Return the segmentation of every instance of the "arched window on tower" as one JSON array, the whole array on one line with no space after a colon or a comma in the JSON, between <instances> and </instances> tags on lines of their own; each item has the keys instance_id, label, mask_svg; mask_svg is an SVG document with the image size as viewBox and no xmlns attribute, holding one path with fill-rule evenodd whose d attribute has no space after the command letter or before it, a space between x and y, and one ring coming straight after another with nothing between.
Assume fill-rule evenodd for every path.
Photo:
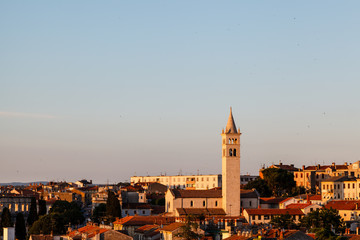
<instances>
[{"instance_id":1,"label":"arched window on tower","mask_svg":"<svg viewBox=\"0 0 360 240\"><path fill-rule=\"evenodd\" d=\"M232 149L229 149L229 156L233 156L233 154Z\"/></svg>"},{"instance_id":2,"label":"arched window on tower","mask_svg":"<svg viewBox=\"0 0 360 240\"><path fill-rule=\"evenodd\" d=\"M231 139L229 137L228 142L230 145L231 143Z\"/></svg>"},{"instance_id":3,"label":"arched window on tower","mask_svg":"<svg viewBox=\"0 0 360 240\"><path fill-rule=\"evenodd\" d=\"M233 150L233 155L236 156L236 149Z\"/></svg>"}]
</instances>

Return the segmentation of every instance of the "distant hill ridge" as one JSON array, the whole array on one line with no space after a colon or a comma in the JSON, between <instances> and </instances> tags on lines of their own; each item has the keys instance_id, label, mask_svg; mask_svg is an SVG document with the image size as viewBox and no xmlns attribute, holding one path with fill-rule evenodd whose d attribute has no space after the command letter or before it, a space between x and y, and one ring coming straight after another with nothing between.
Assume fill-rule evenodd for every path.
<instances>
[{"instance_id":1,"label":"distant hill ridge","mask_svg":"<svg viewBox=\"0 0 360 240\"><path fill-rule=\"evenodd\" d=\"M33 183L37 184L41 183L42 184L46 184L49 182L47 181L38 181L34 182L16 182L4 183L0 183L0 186L5 186L9 185L16 186L26 186L31 184L35 184Z\"/></svg>"}]
</instances>

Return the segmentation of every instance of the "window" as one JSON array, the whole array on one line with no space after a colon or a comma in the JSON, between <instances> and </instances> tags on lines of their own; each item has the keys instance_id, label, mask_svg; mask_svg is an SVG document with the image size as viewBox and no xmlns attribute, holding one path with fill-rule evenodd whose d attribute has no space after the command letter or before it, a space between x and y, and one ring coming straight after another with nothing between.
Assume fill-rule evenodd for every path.
<instances>
[{"instance_id":1,"label":"window","mask_svg":"<svg viewBox=\"0 0 360 240\"><path fill-rule=\"evenodd\" d=\"M190 207L193 207L193 201L190 201Z\"/></svg>"},{"instance_id":2,"label":"window","mask_svg":"<svg viewBox=\"0 0 360 240\"><path fill-rule=\"evenodd\" d=\"M249 201L249 206L252 206L252 201Z\"/></svg>"},{"instance_id":3,"label":"window","mask_svg":"<svg viewBox=\"0 0 360 240\"><path fill-rule=\"evenodd\" d=\"M355 188L355 183L353 183L353 188Z\"/></svg>"},{"instance_id":4,"label":"window","mask_svg":"<svg viewBox=\"0 0 360 240\"><path fill-rule=\"evenodd\" d=\"M207 206L206 205L206 202L204 200L203 202L203 207Z\"/></svg>"},{"instance_id":5,"label":"window","mask_svg":"<svg viewBox=\"0 0 360 240\"><path fill-rule=\"evenodd\" d=\"M129 211L125 210L125 214L128 214L128 212Z\"/></svg>"},{"instance_id":6,"label":"window","mask_svg":"<svg viewBox=\"0 0 360 240\"><path fill-rule=\"evenodd\" d=\"M215 201L215 206L218 206L218 201Z\"/></svg>"},{"instance_id":7,"label":"window","mask_svg":"<svg viewBox=\"0 0 360 240\"><path fill-rule=\"evenodd\" d=\"M301 179L303 176L302 172L300 175Z\"/></svg>"},{"instance_id":8,"label":"window","mask_svg":"<svg viewBox=\"0 0 360 240\"><path fill-rule=\"evenodd\" d=\"M143 210L142 213L145 214L145 210Z\"/></svg>"},{"instance_id":9,"label":"window","mask_svg":"<svg viewBox=\"0 0 360 240\"><path fill-rule=\"evenodd\" d=\"M336 183L334 186L334 189L336 189Z\"/></svg>"},{"instance_id":10,"label":"window","mask_svg":"<svg viewBox=\"0 0 360 240\"><path fill-rule=\"evenodd\" d=\"M269 220L269 215L264 215L264 220Z\"/></svg>"},{"instance_id":11,"label":"window","mask_svg":"<svg viewBox=\"0 0 360 240\"><path fill-rule=\"evenodd\" d=\"M252 215L252 220L255 220L255 215Z\"/></svg>"},{"instance_id":12,"label":"window","mask_svg":"<svg viewBox=\"0 0 360 240\"><path fill-rule=\"evenodd\" d=\"M258 215L258 220L261 220L261 215Z\"/></svg>"},{"instance_id":13,"label":"window","mask_svg":"<svg viewBox=\"0 0 360 240\"><path fill-rule=\"evenodd\" d=\"M298 178L298 174L296 172L295 174L295 178Z\"/></svg>"},{"instance_id":14,"label":"window","mask_svg":"<svg viewBox=\"0 0 360 240\"><path fill-rule=\"evenodd\" d=\"M236 156L236 149L234 149L234 156Z\"/></svg>"},{"instance_id":15,"label":"window","mask_svg":"<svg viewBox=\"0 0 360 240\"><path fill-rule=\"evenodd\" d=\"M233 154L232 149L229 149L229 156L233 156Z\"/></svg>"},{"instance_id":16,"label":"window","mask_svg":"<svg viewBox=\"0 0 360 240\"><path fill-rule=\"evenodd\" d=\"M348 183L348 189L350 189L350 183Z\"/></svg>"}]
</instances>

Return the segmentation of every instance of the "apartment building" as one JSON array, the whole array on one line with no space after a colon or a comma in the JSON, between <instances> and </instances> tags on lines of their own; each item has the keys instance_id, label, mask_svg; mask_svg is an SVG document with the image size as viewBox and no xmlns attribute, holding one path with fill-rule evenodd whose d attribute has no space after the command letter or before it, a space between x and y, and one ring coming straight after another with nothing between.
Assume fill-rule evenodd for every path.
<instances>
[{"instance_id":1,"label":"apartment building","mask_svg":"<svg viewBox=\"0 0 360 240\"><path fill-rule=\"evenodd\" d=\"M222 176L219 174L212 174L210 175L186 175L164 176L165 175L157 176L135 176L131 177L131 184L142 183L159 183L173 189L177 188L181 189L194 190L203 190L221 187L222 185Z\"/></svg>"}]
</instances>

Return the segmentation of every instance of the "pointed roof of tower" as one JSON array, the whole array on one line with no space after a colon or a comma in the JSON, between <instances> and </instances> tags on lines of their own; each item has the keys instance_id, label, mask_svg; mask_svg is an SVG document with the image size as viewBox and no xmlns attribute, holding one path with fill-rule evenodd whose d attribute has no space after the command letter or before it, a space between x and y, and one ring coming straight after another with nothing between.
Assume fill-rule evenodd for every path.
<instances>
[{"instance_id":1,"label":"pointed roof of tower","mask_svg":"<svg viewBox=\"0 0 360 240\"><path fill-rule=\"evenodd\" d=\"M232 113L232 109L230 106L230 112L228 120L226 127L226 128L225 132L228 133L237 133L237 131L236 127Z\"/></svg>"}]
</instances>

